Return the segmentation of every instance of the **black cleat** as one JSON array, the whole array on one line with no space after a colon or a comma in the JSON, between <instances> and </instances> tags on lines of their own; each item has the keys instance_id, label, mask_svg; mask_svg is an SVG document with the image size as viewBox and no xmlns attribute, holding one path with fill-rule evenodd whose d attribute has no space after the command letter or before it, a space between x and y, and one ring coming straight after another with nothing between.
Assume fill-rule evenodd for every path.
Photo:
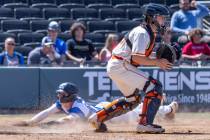
<instances>
[{"instance_id":1,"label":"black cleat","mask_svg":"<svg viewBox=\"0 0 210 140\"><path fill-rule=\"evenodd\" d=\"M96 132L104 132L108 131L107 126L103 123L102 122L99 128L94 131Z\"/></svg>"}]
</instances>

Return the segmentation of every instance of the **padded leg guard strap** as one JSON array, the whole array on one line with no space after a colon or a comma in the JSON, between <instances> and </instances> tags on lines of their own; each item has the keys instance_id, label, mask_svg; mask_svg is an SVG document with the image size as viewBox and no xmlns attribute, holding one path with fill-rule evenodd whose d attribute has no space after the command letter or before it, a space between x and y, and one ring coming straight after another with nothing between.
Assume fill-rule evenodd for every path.
<instances>
[{"instance_id":1,"label":"padded leg guard strap","mask_svg":"<svg viewBox=\"0 0 210 140\"><path fill-rule=\"evenodd\" d=\"M154 85L156 86L151 90L152 91L147 92L143 102L142 114L140 115L141 117L140 122L138 123L143 124L150 124L152 125L156 114L160 106L162 98L162 87L161 83L158 83L160 82L154 80L153 78L151 81L148 82L150 82ZM149 85L148 86L149 88Z\"/></svg>"},{"instance_id":2,"label":"padded leg guard strap","mask_svg":"<svg viewBox=\"0 0 210 140\"><path fill-rule=\"evenodd\" d=\"M140 95L137 96L135 96L135 100L133 101L128 101L126 97L123 97L115 100L106 106L105 106L103 110L100 110L98 113L97 111L98 121L103 122L111 119L115 117L119 116L128 112L132 110L139 105L140 101Z\"/></svg>"}]
</instances>

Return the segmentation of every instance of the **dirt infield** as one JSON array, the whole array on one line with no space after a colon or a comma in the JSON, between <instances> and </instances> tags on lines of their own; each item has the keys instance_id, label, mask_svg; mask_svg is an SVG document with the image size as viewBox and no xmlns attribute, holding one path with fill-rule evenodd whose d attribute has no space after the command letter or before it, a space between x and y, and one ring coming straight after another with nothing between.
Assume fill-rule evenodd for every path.
<instances>
[{"instance_id":1,"label":"dirt infield","mask_svg":"<svg viewBox=\"0 0 210 140\"><path fill-rule=\"evenodd\" d=\"M163 134L136 134L135 129L136 124L120 123L121 124L115 123L108 123L109 132L105 133L96 133L86 124L76 124L61 126L53 126L41 125L33 127L21 127L13 126L14 123L21 120L27 119L31 117L31 115L0 115L0 140L74 140L72 139L79 140L181 140L210 140L210 113L178 113L175 120L173 122L161 121L160 123L166 128L166 132ZM48 121L61 116L59 114L58 116L54 116L47 120Z\"/></svg>"}]
</instances>

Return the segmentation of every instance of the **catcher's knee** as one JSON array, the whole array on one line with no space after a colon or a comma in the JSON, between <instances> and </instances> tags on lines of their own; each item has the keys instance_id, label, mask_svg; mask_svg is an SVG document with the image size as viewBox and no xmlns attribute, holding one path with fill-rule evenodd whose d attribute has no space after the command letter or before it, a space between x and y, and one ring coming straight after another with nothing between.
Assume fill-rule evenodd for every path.
<instances>
[{"instance_id":1,"label":"catcher's knee","mask_svg":"<svg viewBox=\"0 0 210 140\"><path fill-rule=\"evenodd\" d=\"M115 100L109 104L104 107L103 109L98 112L97 111L98 121L103 122L111 119L115 117L119 116L128 112L132 110L136 107L137 107L140 102L140 95L134 95L131 97L123 97Z\"/></svg>"}]
</instances>

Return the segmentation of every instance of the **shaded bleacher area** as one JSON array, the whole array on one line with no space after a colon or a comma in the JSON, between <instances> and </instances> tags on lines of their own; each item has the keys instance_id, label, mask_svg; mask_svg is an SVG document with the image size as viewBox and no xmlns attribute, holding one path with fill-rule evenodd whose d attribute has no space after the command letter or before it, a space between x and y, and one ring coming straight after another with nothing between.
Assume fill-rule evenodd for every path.
<instances>
[{"instance_id":1,"label":"shaded bleacher area","mask_svg":"<svg viewBox=\"0 0 210 140\"><path fill-rule=\"evenodd\" d=\"M106 37L108 33L115 33L121 36L134 27L140 24L143 19L142 15L141 8L144 4L152 2L155 3L161 3L167 5L171 8L172 13L177 10L177 6L179 0L1 0L0 3L0 47L2 51L4 43L5 38L11 36L15 38L17 43L17 51L19 51L26 57L31 50L36 47L40 46L41 39L47 34L47 27L50 21L58 21L61 28L61 32L58 37L66 41L71 38L69 31L70 26L76 21L80 21L86 25L87 29L86 37L93 41L93 45L99 50L103 47ZM167 21L170 22L170 17ZM176 41L176 35L175 38Z\"/></svg>"}]
</instances>

